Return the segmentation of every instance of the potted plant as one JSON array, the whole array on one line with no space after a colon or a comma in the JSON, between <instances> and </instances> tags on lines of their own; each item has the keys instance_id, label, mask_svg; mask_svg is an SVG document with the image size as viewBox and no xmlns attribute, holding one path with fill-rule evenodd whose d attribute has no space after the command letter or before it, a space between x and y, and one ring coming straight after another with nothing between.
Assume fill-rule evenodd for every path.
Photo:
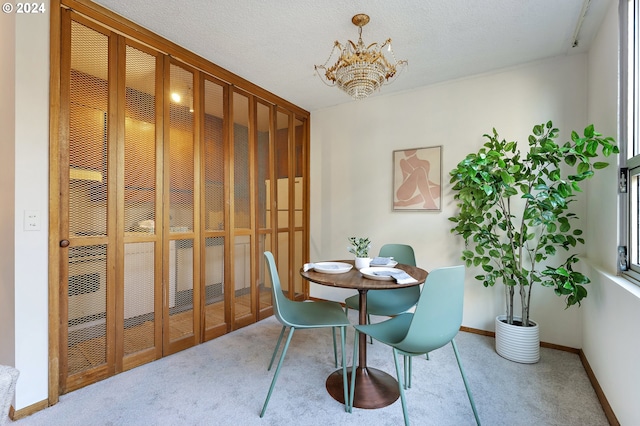
<instances>
[{"instance_id":1,"label":"potted plant","mask_svg":"<svg viewBox=\"0 0 640 426\"><path fill-rule=\"evenodd\" d=\"M608 156L619 152L614 139L597 133L592 125L585 128L583 138L573 131L570 140L561 145L555 143L559 132L550 121L545 124L535 125L528 139L529 151L521 154L517 142L500 139L496 130L483 136L489 139L478 152L467 155L449 174L459 212L448 219L455 223L451 232L461 236L466 244L461 256L467 267L481 267L482 273L474 277L486 287L494 286L498 281L505 286L506 316L496 318L496 349L503 357L522 362L536 362L539 358L539 334L527 345L536 352L518 358L519 349L503 348L512 339L501 336L503 325L523 333L533 328L537 334L537 325L530 317L531 294L536 285L553 288L556 295L565 298L566 308L580 303L588 295L585 286L590 282L589 278L573 268L580 261L575 246L584 243L583 230L573 228L572 224L578 217L569 208L580 189L580 182L592 177L595 171L606 167L609 163L594 161L600 155ZM516 316L514 299L517 292L519 299L518 306L521 317Z\"/></svg>"},{"instance_id":2,"label":"potted plant","mask_svg":"<svg viewBox=\"0 0 640 426\"><path fill-rule=\"evenodd\" d=\"M349 237L348 239L351 244L348 248L349 252L355 255L355 265L356 269L361 269L369 266L371 260L369 257L369 251L371 247L371 243L369 238L355 237Z\"/></svg>"}]
</instances>

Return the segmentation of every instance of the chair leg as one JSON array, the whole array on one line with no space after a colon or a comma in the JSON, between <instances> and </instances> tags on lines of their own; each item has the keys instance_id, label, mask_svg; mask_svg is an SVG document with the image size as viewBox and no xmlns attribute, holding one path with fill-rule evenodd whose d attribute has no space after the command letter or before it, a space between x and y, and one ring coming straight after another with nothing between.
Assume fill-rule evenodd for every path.
<instances>
[{"instance_id":1,"label":"chair leg","mask_svg":"<svg viewBox=\"0 0 640 426\"><path fill-rule=\"evenodd\" d=\"M287 351L291 340L295 330L295 328L291 327L290 331L281 355L271 384L265 401L261 412L259 417L263 417L265 413L276 382L282 365Z\"/></svg>"},{"instance_id":2,"label":"chair leg","mask_svg":"<svg viewBox=\"0 0 640 426\"><path fill-rule=\"evenodd\" d=\"M333 342L334 352L334 360L335 366L337 369L338 365L337 351L336 334L336 327L332 327ZM345 335L345 340L346 338L346 330L344 331Z\"/></svg>"},{"instance_id":3,"label":"chair leg","mask_svg":"<svg viewBox=\"0 0 640 426\"><path fill-rule=\"evenodd\" d=\"M410 389L412 385L412 362L413 358L412 356L408 356L408 370L405 366L405 376L406 374L405 381L405 389Z\"/></svg>"},{"instance_id":4,"label":"chair leg","mask_svg":"<svg viewBox=\"0 0 640 426\"><path fill-rule=\"evenodd\" d=\"M482 425L481 424L476 408L474 400L466 378L461 362L458 351L457 346L453 338L451 341L460 371L465 387L469 400L471 404L475 419L478 426Z\"/></svg>"},{"instance_id":5,"label":"chair leg","mask_svg":"<svg viewBox=\"0 0 640 426\"><path fill-rule=\"evenodd\" d=\"M346 343L346 326L342 326L340 331L341 337L341 349L342 359L343 381L343 391L345 403L345 411L350 413L351 412L349 399L348 388L347 368L346 361L346 355L345 351Z\"/></svg>"},{"instance_id":6,"label":"chair leg","mask_svg":"<svg viewBox=\"0 0 640 426\"><path fill-rule=\"evenodd\" d=\"M287 327L283 326L280 333L279 337L270 362L268 367L268 371L270 371L275 358L279 348L284 333L286 328Z\"/></svg>"},{"instance_id":7,"label":"chair leg","mask_svg":"<svg viewBox=\"0 0 640 426\"><path fill-rule=\"evenodd\" d=\"M396 348L392 348L394 357L394 360L398 382L399 389L403 413L405 426L409 426L409 423L404 390L404 386L400 370L400 366L398 360L398 351Z\"/></svg>"},{"instance_id":8,"label":"chair leg","mask_svg":"<svg viewBox=\"0 0 640 426\"><path fill-rule=\"evenodd\" d=\"M334 362L336 369L338 366L337 352L336 337L336 327L332 327L333 346L334 354Z\"/></svg>"},{"instance_id":9,"label":"chair leg","mask_svg":"<svg viewBox=\"0 0 640 426\"><path fill-rule=\"evenodd\" d=\"M409 369L410 363L410 359L407 355L403 355L404 367L404 387L406 390L408 386L410 387L409 383L410 377L410 373Z\"/></svg>"},{"instance_id":10,"label":"chair leg","mask_svg":"<svg viewBox=\"0 0 640 426\"><path fill-rule=\"evenodd\" d=\"M356 371L357 367L358 347L359 332L356 328L355 332L354 343L353 356L351 376L349 403L348 412L352 412L354 397L355 383Z\"/></svg>"},{"instance_id":11,"label":"chair leg","mask_svg":"<svg viewBox=\"0 0 640 426\"><path fill-rule=\"evenodd\" d=\"M371 319L370 314L367 314L367 324L371 324ZM373 340L371 336L369 336L370 345L371 344L373 344Z\"/></svg>"}]
</instances>

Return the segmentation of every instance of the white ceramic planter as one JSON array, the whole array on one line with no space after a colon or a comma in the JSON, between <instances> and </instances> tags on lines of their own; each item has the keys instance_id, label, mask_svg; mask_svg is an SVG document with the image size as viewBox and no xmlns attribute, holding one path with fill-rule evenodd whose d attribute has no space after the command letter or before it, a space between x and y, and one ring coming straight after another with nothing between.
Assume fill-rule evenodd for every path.
<instances>
[{"instance_id":1,"label":"white ceramic planter","mask_svg":"<svg viewBox=\"0 0 640 426\"><path fill-rule=\"evenodd\" d=\"M355 268L359 270L365 268L369 267L372 259L367 257L365 258L360 257L356 257L355 260Z\"/></svg>"},{"instance_id":2,"label":"white ceramic planter","mask_svg":"<svg viewBox=\"0 0 640 426\"><path fill-rule=\"evenodd\" d=\"M530 320L530 323L534 326L526 327L508 324L502 321L506 319L506 315L499 315L495 321L495 338L496 352L501 356L509 360L521 363L535 363L539 361L540 357L540 348L539 329L538 324ZM520 317L514 317L515 320L521 321Z\"/></svg>"}]
</instances>

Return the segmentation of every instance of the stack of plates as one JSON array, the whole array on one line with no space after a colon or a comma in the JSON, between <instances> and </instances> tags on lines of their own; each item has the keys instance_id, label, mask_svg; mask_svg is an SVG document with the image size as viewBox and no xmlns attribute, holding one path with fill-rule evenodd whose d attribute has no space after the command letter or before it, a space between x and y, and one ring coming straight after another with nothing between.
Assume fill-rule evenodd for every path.
<instances>
[{"instance_id":1,"label":"stack of plates","mask_svg":"<svg viewBox=\"0 0 640 426\"><path fill-rule=\"evenodd\" d=\"M339 262L318 262L314 264L313 269L317 272L329 274L338 274L345 273L351 270L353 265L347 263Z\"/></svg>"}]
</instances>

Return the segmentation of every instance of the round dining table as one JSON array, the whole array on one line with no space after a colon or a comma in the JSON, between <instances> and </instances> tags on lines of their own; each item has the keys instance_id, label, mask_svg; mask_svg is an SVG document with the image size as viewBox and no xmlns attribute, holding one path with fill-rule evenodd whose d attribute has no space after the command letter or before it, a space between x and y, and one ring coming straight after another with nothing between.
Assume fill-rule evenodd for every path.
<instances>
[{"instance_id":1,"label":"round dining table","mask_svg":"<svg viewBox=\"0 0 640 426\"><path fill-rule=\"evenodd\" d=\"M428 272L418 267L402 264L398 264L393 267L403 270L417 281L409 284L399 284L392 280L380 280L367 278L355 268L351 268L348 272L335 274L317 272L312 269L305 271L302 267L299 272L303 278L311 282L331 287L355 289L359 292L359 324L367 324L366 299L368 290L387 290L419 285L425 282ZM383 371L367 366L367 336L360 332L358 346L359 344L358 365L355 369L356 374L353 407L370 409L388 406L397 400L399 396L398 382L393 376ZM330 374L326 382L326 387L330 395L339 402L344 403L342 368ZM353 370L351 366L348 370L349 387ZM353 260L340 260L331 262L338 262L354 264Z\"/></svg>"}]
</instances>

